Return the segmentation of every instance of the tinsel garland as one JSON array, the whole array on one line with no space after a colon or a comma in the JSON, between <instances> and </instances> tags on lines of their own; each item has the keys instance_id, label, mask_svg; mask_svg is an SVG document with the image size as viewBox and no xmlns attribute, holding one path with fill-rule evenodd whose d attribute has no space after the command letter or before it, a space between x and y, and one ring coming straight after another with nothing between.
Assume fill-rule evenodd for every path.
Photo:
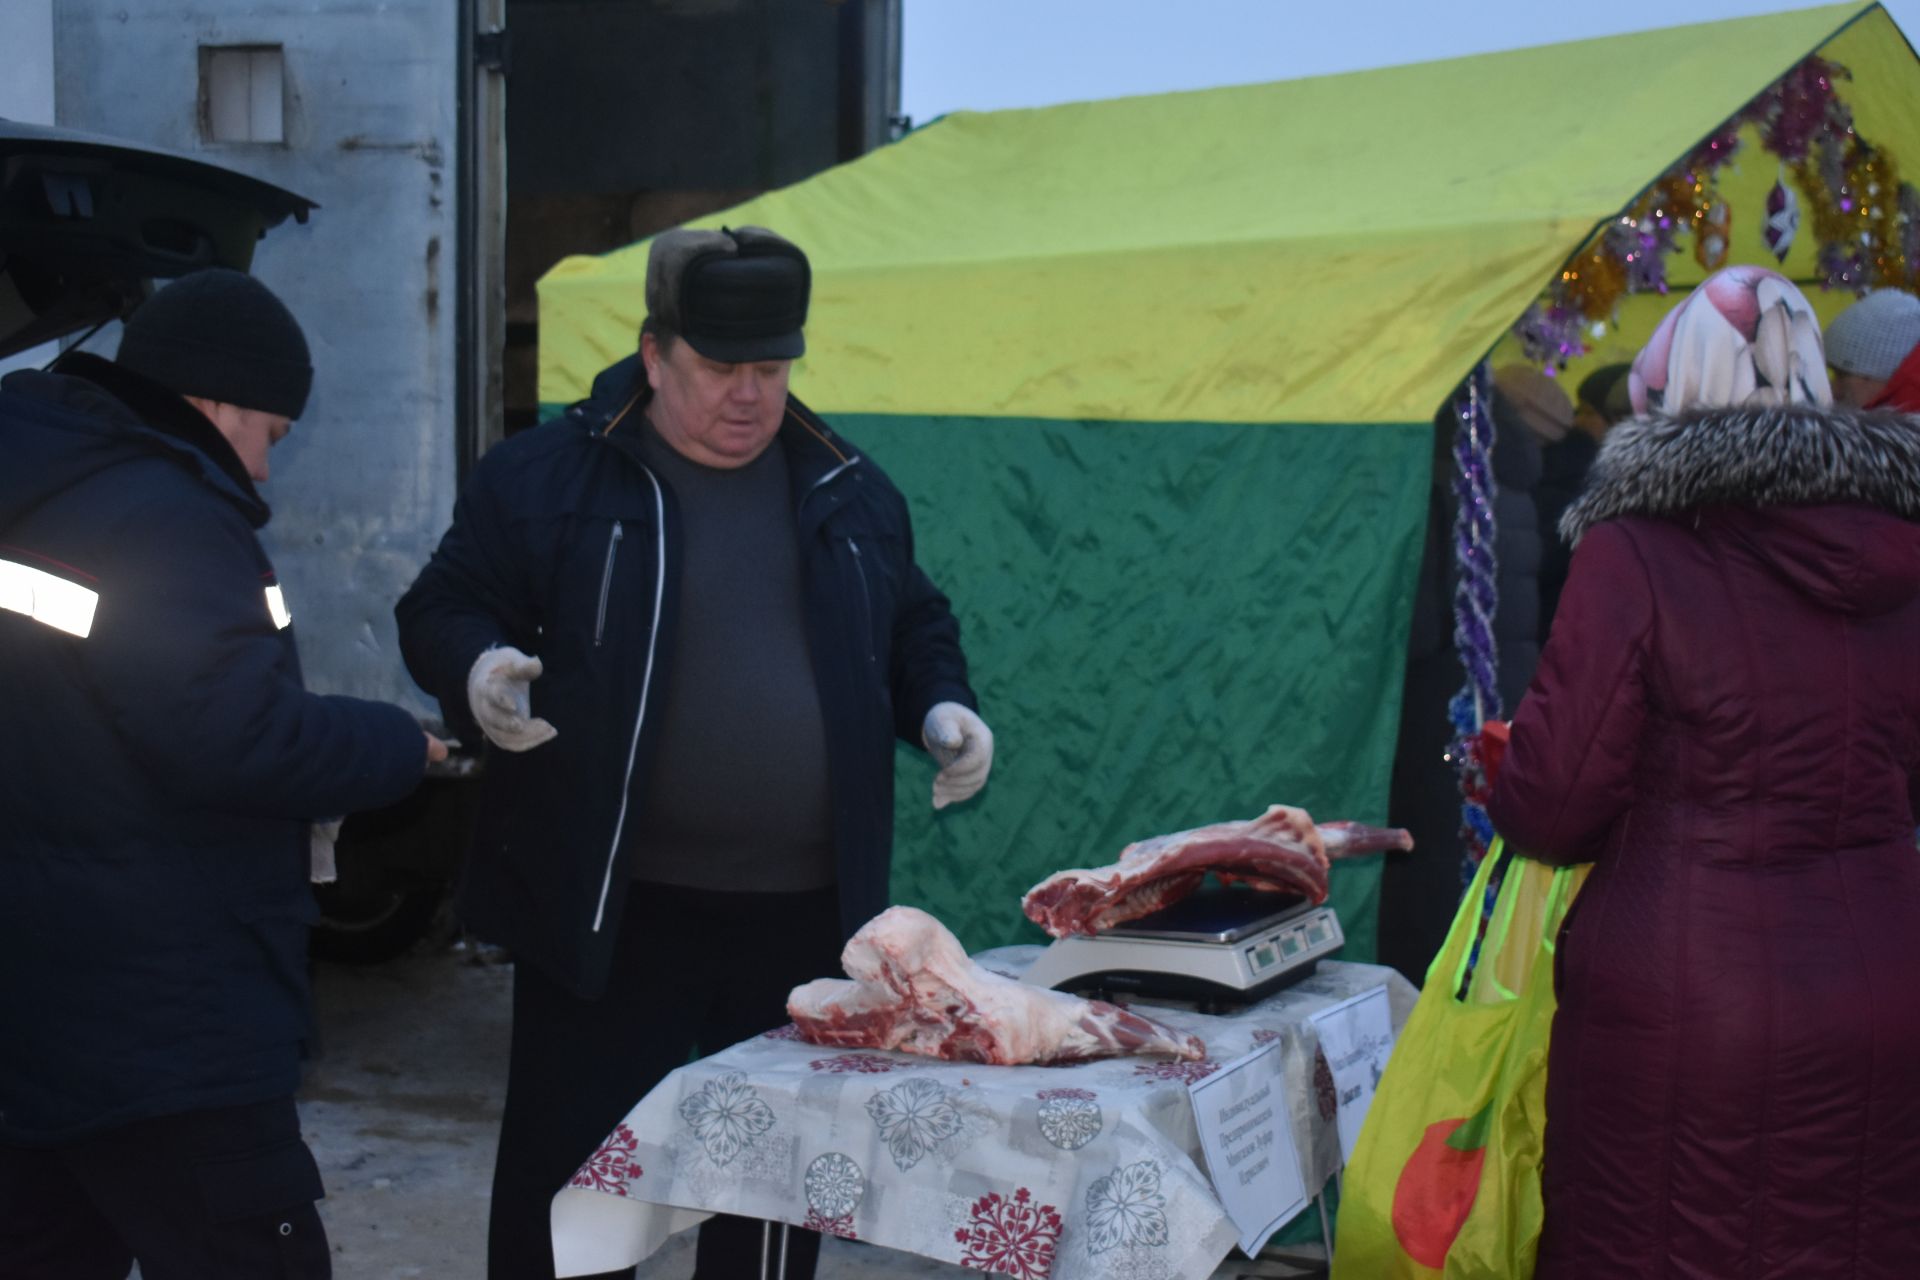
<instances>
[{"instance_id":1,"label":"tinsel garland","mask_svg":"<svg viewBox=\"0 0 1920 1280\"><path fill-rule=\"evenodd\" d=\"M1850 76L1844 68L1816 56L1805 59L1734 115L1593 238L1514 326L1526 356L1553 373L1586 352L1589 332L1605 332L1621 296L1669 291L1665 263L1690 236L1696 261L1711 272L1727 262L1732 211L1716 189L1717 172L1736 155L1743 126L1756 125L1764 148L1793 173L1818 243L1817 264L1826 286L1862 292L1883 285L1913 286L1920 266L1920 194L1900 179L1892 157L1859 137L1835 85Z\"/></svg>"},{"instance_id":2,"label":"tinsel garland","mask_svg":"<svg viewBox=\"0 0 1920 1280\"><path fill-rule=\"evenodd\" d=\"M1464 685L1448 703L1454 735L1448 754L1458 776L1462 797L1463 878L1470 881L1494 834L1485 809L1489 784L1474 746L1485 721L1504 717L1497 682L1498 660L1493 627L1498 602L1492 458L1494 427L1490 411L1491 373L1485 362L1471 373L1455 406L1458 420L1453 445L1457 507L1454 525L1454 643L1466 676Z\"/></svg>"}]
</instances>

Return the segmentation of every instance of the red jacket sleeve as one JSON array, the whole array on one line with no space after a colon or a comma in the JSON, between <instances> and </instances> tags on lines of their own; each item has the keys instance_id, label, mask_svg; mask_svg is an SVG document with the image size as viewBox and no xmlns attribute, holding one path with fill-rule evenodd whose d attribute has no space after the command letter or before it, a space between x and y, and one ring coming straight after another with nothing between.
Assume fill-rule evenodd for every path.
<instances>
[{"instance_id":1,"label":"red jacket sleeve","mask_svg":"<svg viewBox=\"0 0 1920 1280\"><path fill-rule=\"evenodd\" d=\"M1487 809L1495 827L1514 847L1552 864L1591 861L1600 850L1610 827L1630 804L1633 770L1647 705L1648 649L1656 616L1651 585L1630 532L1614 524L1600 524L1586 534L1575 553L1539 669L1511 722L1510 742Z\"/></svg>"}]
</instances>

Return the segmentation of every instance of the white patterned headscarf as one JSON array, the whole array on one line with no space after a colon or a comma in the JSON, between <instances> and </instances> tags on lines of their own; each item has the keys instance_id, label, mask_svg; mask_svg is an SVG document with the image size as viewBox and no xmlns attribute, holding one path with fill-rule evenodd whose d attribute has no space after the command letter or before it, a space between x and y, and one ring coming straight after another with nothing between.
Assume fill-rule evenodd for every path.
<instances>
[{"instance_id":1,"label":"white patterned headscarf","mask_svg":"<svg viewBox=\"0 0 1920 1280\"><path fill-rule=\"evenodd\" d=\"M1831 407L1832 401L1818 318L1804 296L1787 278L1767 268L1743 265L1726 268L1710 276L1668 314L1632 364L1628 388L1635 414L1676 414L1688 408L1796 404Z\"/></svg>"}]
</instances>

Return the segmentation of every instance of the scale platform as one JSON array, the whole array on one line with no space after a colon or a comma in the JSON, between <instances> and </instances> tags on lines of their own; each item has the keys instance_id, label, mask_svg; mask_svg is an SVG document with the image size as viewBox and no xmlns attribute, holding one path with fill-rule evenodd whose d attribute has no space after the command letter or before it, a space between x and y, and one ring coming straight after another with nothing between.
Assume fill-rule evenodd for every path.
<instances>
[{"instance_id":1,"label":"scale platform","mask_svg":"<svg viewBox=\"0 0 1920 1280\"><path fill-rule=\"evenodd\" d=\"M1056 940L1037 957L1022 979L1029 983L1084 995L1122 994L1220 1005L1249 1003L1313 974L1319 960L1340 949L1345 939L1333 908L1309 903L1300 897L1210 883L1197 892L1154 913L1093 937L1073 936Z\"/></svg>"}]
</instances>

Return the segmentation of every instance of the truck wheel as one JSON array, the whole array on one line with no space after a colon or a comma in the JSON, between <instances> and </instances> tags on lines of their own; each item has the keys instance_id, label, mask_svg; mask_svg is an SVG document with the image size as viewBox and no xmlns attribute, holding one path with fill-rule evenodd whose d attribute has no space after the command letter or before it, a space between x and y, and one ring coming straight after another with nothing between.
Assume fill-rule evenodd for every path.
<instances>
[{"instance_id":1,"label":"truck wheel","mask_svg":"<svg viewBox=\"0 0 1920 1280\"><path fill-rule=\"evenodd\" d=\"M337 880L313 887L322 918L310 934L310 953L320 959L362 964L378 963L398 957L432 931L438 910L456 878L461 855L470 839L478 788L464 775L430 778L408 796L387 808L348 815L335 846Z\"/></svg>"},{"instance_id":2,"label":"truck wheel","mask_svg":"<svg viewBox=\"0 0 1920 1280\"><path fill-rule=\"evenodd\" d=\"M445 891L438 885L411 886L392 884L350 897L329 892L336 886L315 886L323 917L310 933L310 953L317 959L350 964L378 964L398 957L428 934Z\"/></svg>"}]
</instances>

